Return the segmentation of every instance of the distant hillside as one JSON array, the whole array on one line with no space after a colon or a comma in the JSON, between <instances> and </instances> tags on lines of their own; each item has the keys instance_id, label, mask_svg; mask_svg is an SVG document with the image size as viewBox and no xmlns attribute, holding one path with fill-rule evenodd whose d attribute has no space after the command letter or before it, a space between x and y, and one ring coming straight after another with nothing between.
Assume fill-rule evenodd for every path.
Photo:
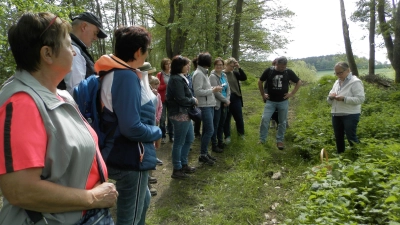
<instances>
[{"instance_id":1,"label":"distant hillside","mask_svg":"<svg viewBox=\"0 0 400 225\"><path fill-rule=\"evenodd\" d=\"M347 58L345 54L337 54L333 55L319 56L314 57L310 57L298 59L292 59L295 61L303 61L310 65L314 66L317 70L317 71L332 70L335 64L339 61L347 61ZM357 67L360 69L368 69L368 59L364 57L358 58L360 57L355 56L356 64L357 62ZM376 64L376 69L385 68L392 66L389 64L384 64L380 62L376 61L375 66Z\"/></svg>"}]
</instances>

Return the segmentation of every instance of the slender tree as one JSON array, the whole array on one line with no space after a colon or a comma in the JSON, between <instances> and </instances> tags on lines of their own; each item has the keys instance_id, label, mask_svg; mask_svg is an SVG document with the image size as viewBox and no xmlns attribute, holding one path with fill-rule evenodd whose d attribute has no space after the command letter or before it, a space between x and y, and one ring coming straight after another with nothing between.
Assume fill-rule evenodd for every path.
<instances>
[{"instance_id":1,"label":"slender tree","mask_svg":"<svg viewBox=\"0 0 400 225\"><path fill-rule=\"evenodd\" d=\"M356 63L354 57L351 45L348 26L346 18L345 11L344 1L342 0L340 0L340 6L341 11L342 25L344 41L345 46L346 54L350 68L353 74L358 75L359 75Z\"/></svg>"},{"instance_id":2,"label":"slender tree","mask_svg":"<svg viewBox=\"0 0 400 225\"><path fill-rule=\"evenodd\" d=\"M369 40L369 45L370 43L369 50L369 74L372 75L375 73L375 24L376 26L375 0L371 0L370 5L370 13Z\"/></svg>"},{"instance_id":3,"label":"slender tree","mask_svg":"<svg viewBox=\"0 0 400 225\"><path fill-rule=\"evenodd\" d=\"M232 46L232 56L238 60L239 60L239 52L240 48L239 44L240 38L240 34L241 20L243 5L243 0L237 0L236 6L236 10L234 26Z\"/></svg>"}]
</instances>

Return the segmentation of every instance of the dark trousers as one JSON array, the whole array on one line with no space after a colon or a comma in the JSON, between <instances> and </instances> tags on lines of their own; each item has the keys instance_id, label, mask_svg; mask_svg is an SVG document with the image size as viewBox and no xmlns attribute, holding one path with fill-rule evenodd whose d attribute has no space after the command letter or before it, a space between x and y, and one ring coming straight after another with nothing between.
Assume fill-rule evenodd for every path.
<instances>
[{"instance_id":1,"label":"dark trousers","mask_svg":"<svg viewBox=\"0 0 400 225\"><path fill-rule=\"evenodd\" d=\"M232 93L230 97L230 102L229 109L227 113L226 120L224 126L224 132L225 138L232 136L231 135L230 130L231 132L231 119L233 115L233 117L236 123L236 127L238 135L244 135L245 131L244 130L244 123L242 111L242 106L241 97L236 95Z\"/></svg>"},{"instance_id":2,"label":"dark trousers","mask_svg":"<svg viewBox=\"0 0 400 225\"><path fill-rule=\"evenodd\" d=\"M334 131L336 141L337 153L343 153L345 150L345 141L344 136L346 135L348 141L351 147L354 143L359 143L359 139L357 137L356 133L358 122L359 122L360 114L349 114L351 115L341 116L332 116L332 123Z\"/></svg>"}]
</instances>

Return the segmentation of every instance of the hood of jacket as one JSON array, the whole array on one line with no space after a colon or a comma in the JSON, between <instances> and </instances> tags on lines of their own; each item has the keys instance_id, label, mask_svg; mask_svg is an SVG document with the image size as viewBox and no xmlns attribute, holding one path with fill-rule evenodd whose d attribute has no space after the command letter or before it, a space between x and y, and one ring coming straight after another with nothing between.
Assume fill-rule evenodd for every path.
<instances>
[{"instance_id":1,"label":"hood of jacket","mask_svg":"<svg viewBox=\"0 0 400 225\"><path fill-rule=\"evenodd\" d=\"M141 80L141 76L142 76L140 72L138 73L139 70L136 69L131 67L125 62L117 57L111 54L107 55L104 55L99 58L94 65L94 68L97 73L101 76L102 74L106 74L110 71L114 69L125 69L135 71L135 72Z\"/></svg>"}]
</instances>

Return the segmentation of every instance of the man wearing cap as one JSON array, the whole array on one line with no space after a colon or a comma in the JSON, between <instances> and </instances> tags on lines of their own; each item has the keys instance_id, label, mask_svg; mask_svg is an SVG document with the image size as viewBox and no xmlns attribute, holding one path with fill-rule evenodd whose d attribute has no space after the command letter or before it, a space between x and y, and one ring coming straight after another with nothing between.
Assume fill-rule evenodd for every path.
<instances>
[{"instance_id":1,"label":"man wearing cap","mask_svg":"<svg viewBox=\"0 0 400 225\"><path fill-rule=\"evenodd\" d=\"M268 134L269 126L269 122L276 109L278 112L278 119L279 123L276 138L277 147L280 151L284 149L284 144L283 142L286 129L287 117L289 104L288 99L296 94L302 83L296 74L291 70L286 68L287 64L287 58L283 56L276 58L276 66L265 69L258 82L259 90L264 102L266 102L260 125L260 132L259 143L265 143ZM292 91L289 92L289 81L290 81L296 84ZM264 93L266 89L268 93ZM263 88L264 81L265 83Z\"/></svg>"},{"instance_id":2,"label":"man wearing cap","mask_svg":"<svg viewBox=\"0 0 400 225\"><path fill-rule=\"evenodd\" d=\"M74 87L78 85L82 80L91 75L95 73L94 68L94 61L92 57L89 53L87 49L91 47L92 43L98 39L102 39L108 37L102 27L102 23L97 16L89 12L85 12L80 14L72 19L72 31L70 34L72 42L72 46L76 54L73 60L71 72L67 74L62 82L58 86L59 89L65 90L69 91L72 96Z\"/></svg>"}]
</instances>

